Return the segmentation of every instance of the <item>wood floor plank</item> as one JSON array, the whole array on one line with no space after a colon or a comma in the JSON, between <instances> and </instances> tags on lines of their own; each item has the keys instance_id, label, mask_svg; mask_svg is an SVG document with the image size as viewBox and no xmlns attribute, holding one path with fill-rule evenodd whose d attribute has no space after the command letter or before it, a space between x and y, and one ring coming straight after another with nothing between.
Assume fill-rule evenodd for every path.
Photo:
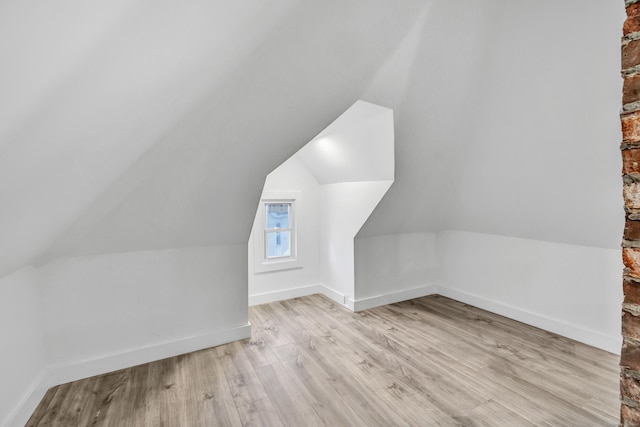
<instances>
[{"instance_id":1,"label":"wood floor plank","mask_svg":"<svg viewBox=\"0 0 640 427\"><path fill-rule=\"evenodd\" d=\"M48 391L26 426L65 427L72 425L114 426L358 426L425 426L612 426L618 424L618 357L568 339L441 296L430 296L354 313L323 296L315 295L249 308L253 338L58 386Z\"/></svg>"},{"instance_id":2,"label":"wood floor plank","mask_svg":"<svg viewBox=\"0 0 640 427\"><path fill-rule=\"evenodd\" d=\"M98 408L100 407L100 397L96 383L85 380L74 383L67 393L73 396L72 402L69 406L70 410L62 420L69 425L80 425L82 420L94 418ZM76 388L72 387L75 383Z\"/></svg>"},{"instance_id":3,"label":"wood floor plank","mask_svg":"<svg viewBox=\"0 0 640 427\"><path fill-rule=\"evenodd\" d=\"M434 426L463 426L450 415L445 412L432 402L425 396L420 393L412 393L395 383L390 386L377 390L376 394L390 406L407 423L412 426L421 426L425 425Z\"/></svg>"},{"instance_id":4,"label":"wood floor plank","mask_svg":"<svg viewBox=\"0 0 640 427\"><path fill-rule=\"evenodd\" d=\"M255 369L278 361L270 346L267 345L264 336L264 332L257 330L252 331L252 335L248 343L249 345L245 347L247 357Z\"/></svg>"},{"instance_id":5,"label":"wood floor plank","mask_svg":"<svg viewBox=\"0 0 640 427\"><path fill-rule=\"evenodd\" d=\"M55 425L56 419L61 409L67 404L66 400L68 395L67 393L71 386L71 383L65 383L49 390L46 395L47 399L42 401L40 405L45 407L44 410L40 407L36 408L34 414L26 424L26 426L32 426L37 427ZM37 414L37 418L33 417Z\"/></svg>"},{"instance_id":6,"label":"wood floor plank","mask_svg":"<svg viewBox=\"0 0 640 427\"><path fill-rule=\"evenodd\" d=\"M278 414L272 404L269 397L262 399L238 407L242 424L243 427L257 427L261 426L270 427L283 427L283 425Z\"/></svg>"},{"instance_id":7,"label":"wood floor plank","mask_svg":"<svg viewBox=\"0 0 640 427\"><path fill-rule=\"evenodd\" d=\"M549 357L554 358L554 364L562 363L571 365L571 369L580 368L586 369L586 373L599 375L605 378L610 378L611 374L618 371L618 367L609 363L601 363L602 358L593 356L601 354L600 350L594 348L537 328L524 325L496 314L487 312L471 306L439 296L426 300L421 298L401 303L411 306L419 305L439 314L450 313L456 313L448 319L448 326L456 325L462 335L473 329L484 329L486 338L497 340L507 340L513 343L513 348L535 352L540 358ZM484 339L480 342L484 344L488 341Z\"/></svg>"},{"instance_id":8,"label":"wood floor plank","mask_svg":"<svg viewBox=\"0 0 640 427\"><path fill-rule=\"evenodd\" d=\"M258 313L261 313L260 319L265 319L252 325L252 329L255 328L261 335L266 344L272 347L290 343L295 341L291 337L281 330L283 324L275 321L269 314L269 313L274 311L274 307L270 305L264 305L254 310Z\"/></svg>"},{"instance_id":9,"label":"wood floor plank","mask_svg":"<svg viewBox=\"0 0 640 427\"><path fill-rule=\"evenodd\" d=\"M570 362L562 358L558 359L552 355L543 354L530 343L525 343L499 337L494 346L486 341L493 341L487 338L480 341L476 339L470 339L463 334L459 333L458 346L465 352L472 351L482 353L497 361L499 356L503 356L503 361L507 363L512 362L521 367L527 367L533 372L543 372L547 374L552 374L556 378L562 378L566 382L560 386L564 388L570 388L572 376L575 393L581 394L582 377L589 374L588 368ZM594 383L595 388L604 388L609 391L618 380L613 380L615 371L608 371L606 379L601 375L603 381ZM457 359L464 362L464 352L461 358L459 355ZM554 363L548 363L548 359L552 359ZM494 332L489 324L489 331ZM549 369L555 371L550 373Z\"/></svg>"},{"instance_id":10,"label":"wood floor plank","mask_svg":"<svg viewBox=\"0 0 640 427\"><path fill-rule=\"evenodd\" d=\"M332 353L332 346L301 346L293 343L295 350L295 356L286 358L287 362L293 360L298 364L302 358L313 367L314 371L326 381L343 403L351 408L361 422L369 426L406 425L403 419L398 416L384 401L378 398L372 389L368 389L365 383L358 380L352 373L348 366L341 363Z\"/></svg>"},{"instance_id":11,"label":"wood floor plank","mask_svg":"<svg viewBox=\"0 0 640 427\"><path fill-rule=\"evenodd\" d=\"M309 401L300 393L297 386L291 377L289 372L278 362L258 369L257 374L267 390L272 404L284 425L293 427L302 425L313 426L323 426L325 424Z\"/></svg>"},{"instance_id":12,"label":"wood floor plank","mask_svg":"<svg viewBox=\"0 0 640 427\"><path fill-rule=\"evenodd\" d=\"M182 425L183 421L181 415L184 411L182 398L188 387L180 381L179 371L187 355L181 355L172 360L168 359L161 360L159 364L161 366L159 370L161 381L161 386L158 394L159 412L161 423L167 425Z\"/></svg>"},{"instance_id":13,"label":"wood floor plank","mask_svg":"<svg viewBox=\"0 0 640 427\"><path fill-rule=\"evenodd\" d=\"M494 400L491 400L476 408L465 417L468 425L477 425L491 427L495 426L495 422L499 419L503 425L508 426L537 427L538 426L522 416L510 410Z\"/></svg>"},{"instance_id":14,"label":"wood floor plank","mask_svg":"<svg viewBox=\"0 0 640 427\"><path fill-rule=\"evenodd\" d=\"M72 423L78 423L77 416L77 409L79 409L78 405L82 399L82 394L79 393L83 389L81 382L76 382L74 383L70 383L67 393L69 394L68 404L60 407L59 411L55 418L56 422L72 425Z\"/></svg>"},{"instance_id":15,"label":"wood floor plank","mask_svg":"<svg viewBox=\"0 0 640 427\"><path fill-rule=\"evenodd\" d=\"M25 425L25 427L35 427L39 421L45 418L47 412L51 406L55 396L62 386L51 388L46 392L38 406L28 421Z\"/></svg>"},{"instance_id":16,"label":"wood floor plank","mask_svg":"<svg viewBox=\"0 0 640 427\"><path fill-rule=\"evenodd\" d=\"M297 386L299 393L305 397L311 404L325 424L337 426L356 425L366 425L361 420L356 412L337 398L335 392L330 383L322 374L321 370L305 355L299 353L294 357L281 360L281 364L290 372L292 373L291 377Z\"/></svg>"},{"instance_id":17,"label":"wood floor plank","mask_svg":"<svg viewBox=\"0 0 640 427\"><path fill-rule=\"evenodd\" d=\"M194 372L191 373L197 378L197 390L193 397L201 403L200 408L194 417L193 425L200 426L218 425L233 426L238 426L242 424L239 415L224 369L217 352L212 349L199 351L194 353Z\"/></svg>"},{"instance_id":18,"label":"wood floor plank","mask_svg":"<svg viewBox=\"0 0 640 427\"><path fill-rule=\"evenodd\" d=\"M248 344L245 339L242 343L237 342L231 343L217 348L218 358L226 376L234 400L237 406L242 406L267 397L267 395L262 384L258 378L244 350Z\"/></svg>"}]
</instances>

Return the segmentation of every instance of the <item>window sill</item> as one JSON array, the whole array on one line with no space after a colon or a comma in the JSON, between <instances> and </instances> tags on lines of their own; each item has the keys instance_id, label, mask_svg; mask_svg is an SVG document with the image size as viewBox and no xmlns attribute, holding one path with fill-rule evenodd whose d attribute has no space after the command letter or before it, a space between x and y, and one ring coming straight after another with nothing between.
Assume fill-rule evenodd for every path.
<instances>
[{"instance_id":1,"label":"window sill","mask_svg":"<svg viewBox=\"0 0 640 427\"><path fill-rule=\"evenodd\" d=\"M261 263L256 263L254 272L257 274L261 273L265 273L277 271L294 269L298 269L303 267L299 259L289 259L285 260L281 260L265 261Z\"/></svg>"}]
</instances>

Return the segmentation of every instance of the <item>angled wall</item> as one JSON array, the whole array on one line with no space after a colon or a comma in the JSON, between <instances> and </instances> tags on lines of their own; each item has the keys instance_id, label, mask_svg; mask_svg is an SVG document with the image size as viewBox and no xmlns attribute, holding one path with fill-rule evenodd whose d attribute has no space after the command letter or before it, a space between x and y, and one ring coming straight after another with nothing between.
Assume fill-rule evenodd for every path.
<instances>
[{"instance_id":1,"label":"angled wall","mask_svg":"<svg viewBox=\"0 0 640 427\"><path fill-rule=\"evenodd\" d=\"M437 292L440 276L439 266L437 233L427 232L423 233L392 234L362 237L356 237L355 242L355 293L354 302L356 310L360 310L432 294Z\"/></svg>"},{"instance_id":2,"label":"angled wall","mask_svg":"<svg viewBox=\"0 0 640 427\"><path fill-rule=\"evenodd\" d=\"M356 290L365 298L384 301L451 288L451 296L616 352L620 338L620 263L615 260L623 227L619 186L621 164L616 146L621 139L618 116L621 82L618 69L620 28L624 17L624 5L605 1L584 2L574 1L526 3L501 1L457 2L456 6L433 2L421 22L407 31L407 36L370 87L368 99L391 106L396 114L396 181L357 236ZM430 19L439 17L443 26L454 12L459 20L449 28L439 29L455 47L456 55L448 55L426 37L438 24ZM406 255L404 267L386 254L388 247ZM425 271L424 265L439 265L437 278ZM588 268L579 268L580 258L590 259ZM428 249L429 232L437 250ZM424 246L420 256L411 250ZM555 254L556 259L539 253Z\"/></svg>"},{"instance_id":3,"label":"angled wall","mask_svg":"<svg viewBox=\"0 0 640 427\"><path fill-rule=\"evenodd\" d=\"M420 20L411 28L370 85L365 99L394 109L396 124L396 181L358 235L362 237L389 234L458 230L612 249L618 247L621 228L619 184L621 163L617 151L607 142L621 140L618 116L621 88L619 38L624 15L624 5L605 0L521 3L498 0L431 2ZM401 206L409 206L398 221L388 221L397 216Z\"/></svg>"},{"instance_id":4,"label":"angled wall","mask_svg":"<svg viewBox=\"0 0 640 427\"><path fill-rule=\"evenodd\" d=\"M453 230L488 235L486 242L473 247L493 247L494 235L559 244L603 249L593 262L608 265L608 251L618 246L622 223L619 208L619 156L611 141L620 141L618 46L624 7L608 0L523 3L504 0L411 0L393 3L384 0L307 2L284 0L265 6L257 2L204 3L196 1L154 4L142 0L101 4L64 0L52 6L10 0L0 3L0 52L5 60L0 71L0 199L0 301L14 301L21 313L47 313L43 321L59 338L70 324L87 322L84 338L91 327L109 335L110 311L100 307L101 316L87 321L82 312L109 288L124 298L152 289L158 294L150 300L165 308L167 295L179 295L179 305L226 296L235 303L225 307L245 316L247 279L246 262L210 269L203 259L220 253L246 260L246 245L264 177L360 98L393 108L395 120L395 182L356 237L355 299L379 297L386 288L405 296L431 285L438 233ZM140 328L110 339L113 351L139 355L131 341L149 349L183 334L204 334L237 324L234 315L219 321L201 305L192 319L158 334L146 322L165 321L166 311L113 298L114 312L139 307ZM29 322L30 340L5 330L2 337L16 346L11 362L32 349L48 348L59 368L103 358L108 346L91 349L71 337L66 349L54 343L38 344L38 326ZM603 288L571 279L563 264L556 299L578 292L601 292ZM28 392L37 374L22 370L6 384L21 395ZM491 273L472 271L477 288L466 290L467 283L449 284L476 294L493 285ZM39 294L47 292L75 318L60 317ZM31 266L44 267L45 275L17 279L9 274ZM612 300L599 313L603 326L620 313ZM529 299L518 309L556 315ZM497 287L496 300L509 301L511 282ZM72 290L78 291L77 308L58 300ZM390 248L403 256L376 260ZM200 320L209 321L207 332L195 324ZM42 360L25 360L36 371ZM509 271L525 274L527 265ZM465 278L447 273L447 281Z\"/></svg>"},{"instance_id":5,"label":"angled wall","mask_svg":"<svg viewBox=\"0 0 640 427\"><path fill-rule=\"evenodd\" d=\"M221 344L251 336L248 323L246 278L238 275L236 271L246 267L246 247L242 245L217 246L125 253L58 260L40 269L40 294L42 303L39 308L44 322L45 347L50 372L48 385L54 385Z\"/></svg>"},{"instance_id":6,"label":"angled wall","mask_svg":"<svg viewBox=\"0 0 640 427\"><path fill-rule=\"evenodd\" d=\"M620 277L622 266L619 249L611 249L572 245L518 238L457 231L443 231L437 235L439 268L438 293L452 298L614 353L619 354L621 341L620 332L620 316L614 314L619 311L623 290L613 284Z\"/></svg>"},{"instance_id":7,"label":"angled wall","mask_svg":"<svg viewBox=\"0 0 640 427\"><path fill-rule=\"evenodd\" d=\"M256 215L249 243L249 285L250 303L254 304L320 292L353 310L355 291L354 253L354 237L394 181L393 110L358 100L324 130L295 154L267 176L261 198L273 198L280 194L296 194L296 221L300 223L296 234L299 245L295 269L283 262L283 269L262 272L257 265L262 259L256 233L262 233L260 209Z\"/></svg>"},{"instance_id":8,"label":"angled wall","mask_svg":"<svg viewBox=\"0 0 640 427\"><path fill-rule=\"evenodd\" d=\"M39 309L40 305L39 286L37 272L30 268L25 268L0 279L0 320L2 327L2 350L0 354L0 374L3 379L0 383L0 425L24 425L33 409L44 395L47 387L45 386L48 362L44 344L45 331L42 314Z\"/></svg>"},{"instance_id":9,"label":"angled wall","mask_svg":"<svg viewBox=\"0 0 640 427\"><path fill-rule=\"evenodd\" d=\"M263 218L256 214L248 245L249 260L248 265L248 279L249 305L253 305L291 298L320 292L321 281L320 248L319 244L321 231L320 220L321 187L315 178L294 154L266 177L261 198L282 198L283 190L289 198L293 192L296 198L297 258L296 267L273 271L256 272L256 266L262 262L262 239L254 239L254 233L261 233Z\"/></svg>"},{"instance_id":10,"label":"angled wall","mask_svg":"<svg viewBox=\"0 0 640 427\"><path fill-rule=\"evenodd\" d=\"M323 233L320 245L321 251L322 283L330 291L329 295L340 295L344 298L342 302L352 310L356 309L354 302L356 298L355 279L354 238L359 230L391 185L393 181L374 181L370 182L349 182L328 184L323 186L322 190L321 225Z\"/></svg>"},{"instance_id":11,"label":"angled wall","mask_svg":"<svg viewBox=\"0 0 640 427\"><path fill-rule=\"evenodd\" d=\"M0 72L3 102L0 106L0 193L3 208L0 212L0 277L32 264L46 271L37 282L38 293L48 293L68 315L59 317L55 307L35 306L23 298L24 311L44 311L50 333L63 341L46 341L59 378L95 374L145 353L150 359L165 354L157 347L182 348L178 335L194 337L238 326L238 316L246 316L247 285L246 248L236 257L237 245L246 245L264 176L313 137L355 101L424 7L422 0L408 1L391 9L386 1L310 3L286 0L266 6L258 2L211 4L196 2L154 4L144 1L90 5L74 0L63 0L54 8L11 1L0 4L0 52L8 64ZM175 295L181 308L191 301L225 304L206 313L201 305L192 319L178 320L182 313L155 309L153 305L125 300L153 290L156 295L148 301L165 308L167 295ZM113 313L127 312L138 308L137 320L124 335L116 336L109 327ZM113 312L100 305L92 319L83 316L101 294L114 305ZM201 259L204 252L230 262L212 269ZM155 330L149 324L174 319L180 327ZM107 340L94 347L87 331L96 328ZM27 374L10 385L18 389L31 381ZM0 288L0 299L12 298L12 290ZM66 328L73 326L78 338L64 336ZM75 290L73 302L61 300ZM235 313L220 320L214 313Z\"/></svg>"}]
</instances>

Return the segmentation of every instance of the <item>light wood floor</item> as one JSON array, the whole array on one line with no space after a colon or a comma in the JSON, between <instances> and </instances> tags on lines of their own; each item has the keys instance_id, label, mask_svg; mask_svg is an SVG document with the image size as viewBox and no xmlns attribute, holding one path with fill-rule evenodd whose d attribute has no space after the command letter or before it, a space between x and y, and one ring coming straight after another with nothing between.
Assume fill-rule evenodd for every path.
<instances>
[{"instance_id":1,"label":"light wood floor","mask_svg":"<svg viewBox=\"0 0 640 427\"><path fill-rule=\"evenodd\" d=\"M27 426L317 426L546 426L613 426L618 424L618 357L555 335L440 296L430 296L353 314L323 297L318 295L250 308L254 338L51 388L33 415Z\"/></svg>"}]
</instances>

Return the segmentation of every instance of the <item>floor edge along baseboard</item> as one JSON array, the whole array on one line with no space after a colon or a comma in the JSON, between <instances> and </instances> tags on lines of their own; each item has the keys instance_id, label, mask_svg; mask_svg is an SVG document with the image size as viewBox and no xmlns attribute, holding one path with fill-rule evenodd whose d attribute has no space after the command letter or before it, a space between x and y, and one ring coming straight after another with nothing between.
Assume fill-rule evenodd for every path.
<instances>
[{"instance_id":1,"label":"floor edge along baseboard","mask_svg":"<svg viewBox=\"0 0 640 427\"><path fill-rule=\"evenodd\" d=\"M183 338L162 343L155 344L141 348L69 364L64 366L52 366L49 371L49 386L51 386L127 368L138 365L216 346L251 337L251 325L247 324L223 330L195 336Z\"/></svg>"},{"instance_id":2,"label":"floor edge along baseboard","mask_svg":"<svg viewBox=\"0 0 640 427\"><path fill-rule=\"evenodd\" d=\"M543 329L615 354L620 352L621 340L556 319L551 318L513 306L453 289L441 283L436 283L415 288L354 300L320 284L270 293L250 296L258 304L320 293L354 311L358 311L430 295L440 295L464 303ZM129 351L60 366L50 366L41 373L11 416L5 420L3 427L21 426L26 422L48 388L65 383L111 372L158 360L208 348L251 337L251 324L243 325L224 330L157 344ZM262 299L273 299L272 301L258 302Z\"/></svg>"},{"instance_id":3,"label":"floor edge along baseboard","mask_svg":"<svg viewBox=\"0 0 640 427\"><path fill-rule=\"evenodd\" d=\"M504 303L440 285L437 293L442 296L512 319L568 338L590 346L598 348L614 354L620 355L622 342L622 338L617 336L609 336L600 332L587 329L560 319L552 318L548 316Z\"/></svg>"}]
</instances>

